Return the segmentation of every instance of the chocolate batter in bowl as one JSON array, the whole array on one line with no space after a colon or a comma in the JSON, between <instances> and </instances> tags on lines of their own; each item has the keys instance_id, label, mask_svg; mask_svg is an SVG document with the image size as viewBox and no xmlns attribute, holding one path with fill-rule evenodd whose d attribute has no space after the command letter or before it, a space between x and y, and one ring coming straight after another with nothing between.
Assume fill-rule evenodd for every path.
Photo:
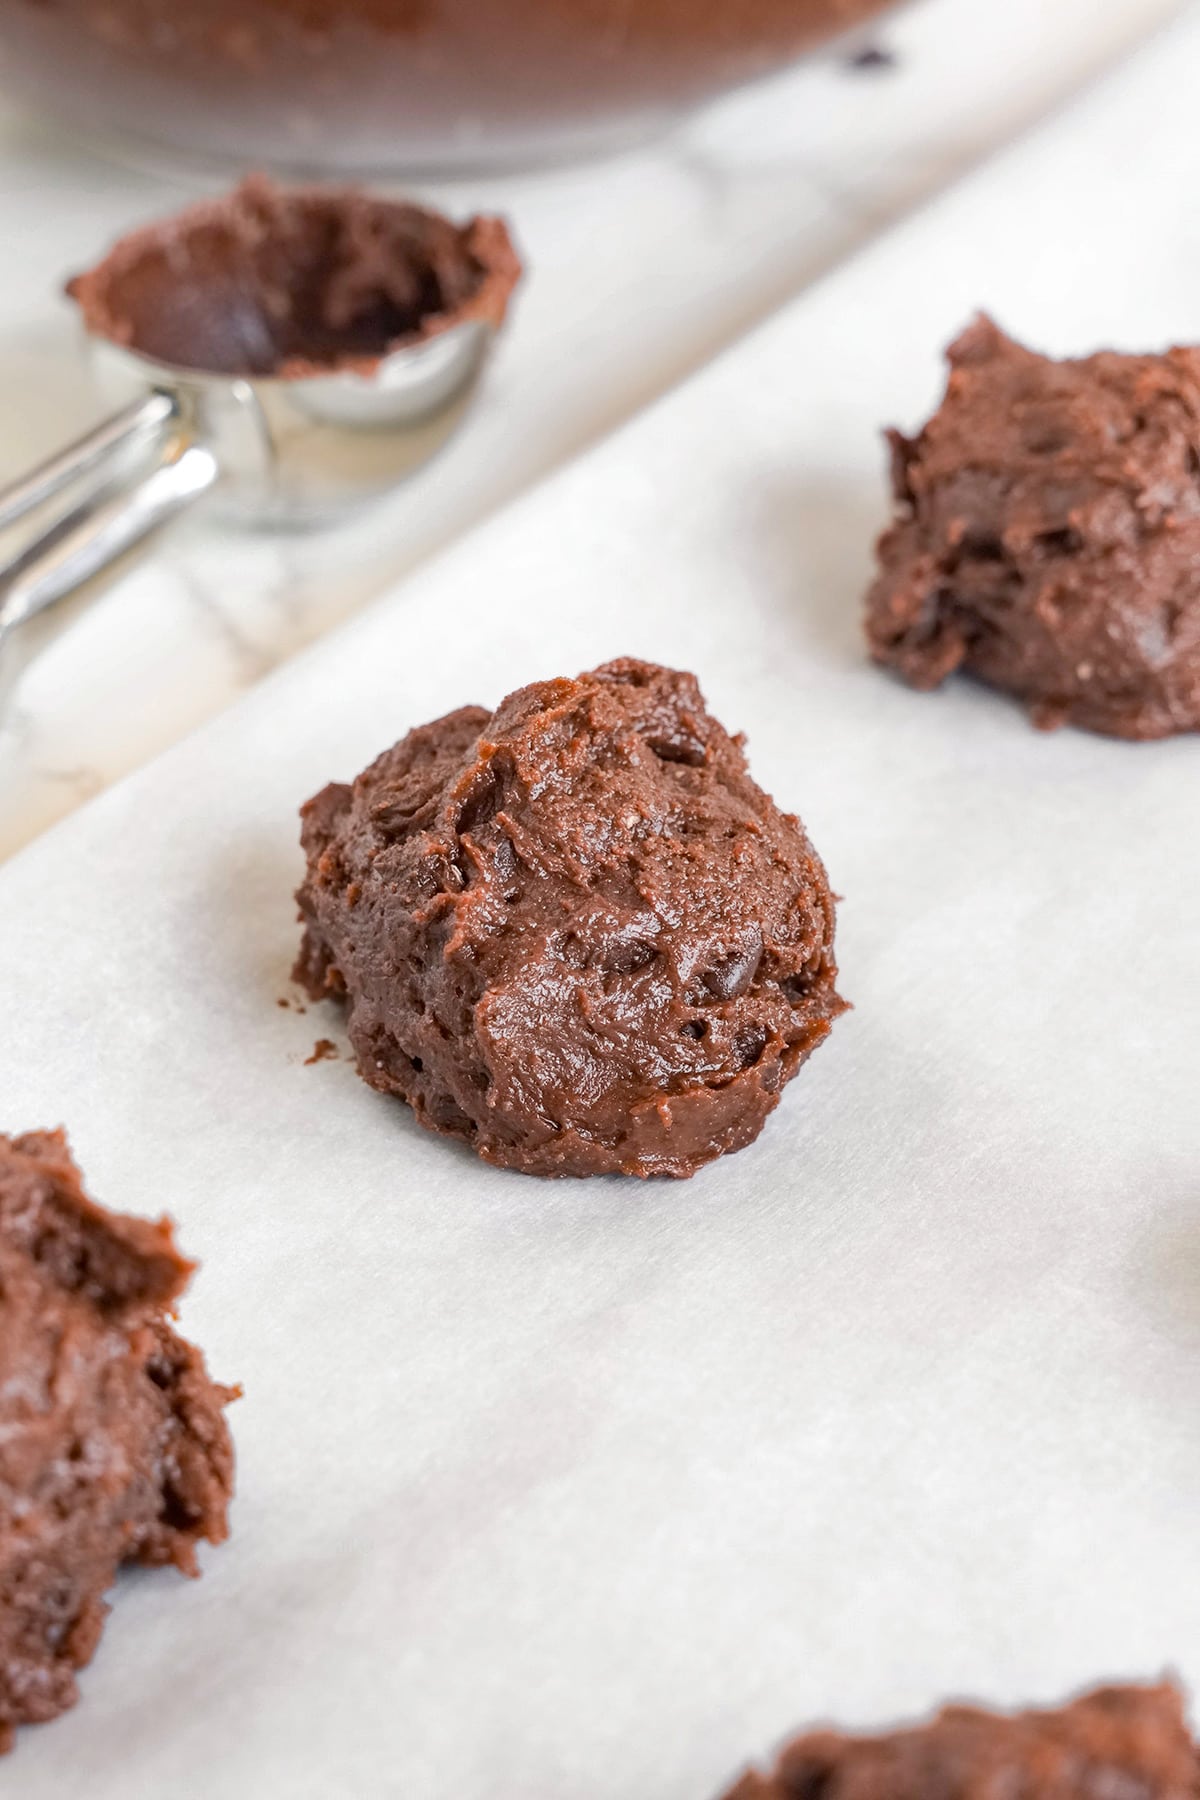
<instances>
[{"instance_id":1,"label":"chocolate batter in bowl","mask_svg":"<svg viewBox=\"0 0 1200 1800\"><path fill-rule=\"evenodd\" d=\"M888 0L185 0L0 0L0 68L11 92L81 129L111 136L144 153L166 149L226 166L254 164L315 172L493 164L594 150L652 131L700 101L777 69L818 44L883 10Z\"/></svg>"}]
</instances>

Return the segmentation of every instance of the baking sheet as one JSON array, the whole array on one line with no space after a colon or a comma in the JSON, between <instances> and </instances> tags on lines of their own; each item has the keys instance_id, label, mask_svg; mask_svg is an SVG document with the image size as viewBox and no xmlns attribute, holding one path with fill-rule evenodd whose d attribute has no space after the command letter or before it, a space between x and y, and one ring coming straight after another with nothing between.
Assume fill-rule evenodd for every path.
<instances>
[{"instance_id":1,"label":"baking sheet","mask_svg":"<svg viewBox=\"0 0 1200 1800\"><path fill-rule=\"evenodd\" d=\"M76 1711L22 1738L0 1782L24 1800L466 1795L478 1800L703 1800L790 1729L822 1715L872 1723L922 1710L947 1693L1048 1700L1094 1678L1175 1669L1200 1683L1200 975L1200 742L1126 746L1071 733L1041 737L1005 702L965 683L920 698L865 665L856 615L882 495L878 424L916 421L939 387L938 346L982 300L1014 329L1060 350L1195 334L1200 305L1199 145L1178 63L1195 27L837 277L658 408L164 759L51 834L0 873L0 1121L8 1130L66 1122L93 1192L117 1207L172 1212L202 1269L182 1315L219 1378L242 1380L234 1534L192 1585L163 1572L127 1577ZM280 1009L295 944L296 804L328 777L348 775L413 722L624 651L695 667L720 718L748 730L755 776L805 819L839 889L842 989L856 1006L790 1089L758 1144L686 1183L544 1183L488 1170L361 1085L346 1060L304 1066L316 1036L342 1037L333 1011Z\"/></svg>"}]
</instances>

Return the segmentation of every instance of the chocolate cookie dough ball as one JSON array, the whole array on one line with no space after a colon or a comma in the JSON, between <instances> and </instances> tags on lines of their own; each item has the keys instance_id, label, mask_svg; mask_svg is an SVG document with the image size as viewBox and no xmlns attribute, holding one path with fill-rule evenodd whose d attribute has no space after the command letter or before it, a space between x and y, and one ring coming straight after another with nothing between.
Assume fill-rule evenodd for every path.
<instances>
[{"instance_id":1,"label":"chocolate cookie dough ball","mask_svg":"<svg viewBox=\"0 0 1200 1800\"><path fill-rule=\"evenodd\" d=\"M349 785L329 786L302 810L308 875L298 897L307 929L297 973L313 994L345 994L360 1071L371 1086L406 1099L423 1125L462 1138L492 1163L541 1175L689 1175L714 1157L752 1142L787 1083L844 1008L835 990L833 901L823 867L798 820L782 813L748 776L742 745L709 716L693 676L626 659L575 679L542 682L513 693L494 714L469 707L412 732Z\"/></svg>"},{"instance_id":2,"label":"chocolate cookie dough ball","mask_svg":"<svg viewBox=\"0 0 1200 1800\"><path fill-rule=\"evenodd\" d=\"M1192 1800L1200 1780L1200 1754L1188 1731L1181 1692L1170 1683L1154 1687L1129 1685L1098 1688L1061 1707L1006 1715L962 1705L947 1706L931 1722L875 1736L845 1736L829 1729L812 1732L787 1746L771 1774L748 1773L725 1797L734 1800L900 1800L989 1800L1004 1795L1032 1800Z\"/></svg>"},{"instance_id":3,"label":"chocolate cookie dough ball","mask_svg":"<svg viewBox=\"0 0 1200 1800\"><path fill-rule=\"evenodd\" d=\"M915 439L891 432L896 518L879 543L879 574L867 601L867 633L872 655L919 688L933 688L960 668L1024 701L1040 727L1070 724L1128 739L1151 739L1200 728L1200 351L1186 348L1145 356L1105 353L1058 363L1011 342L989 319L979 319L950 347L950 379L942 405Z\"/></svg>"},{"instance_id":4,"label":"chocolate cookie dough ball","mask_svg":"<svg viewBox=\"0 0 1200 1800\"><path fill-rule=\"evenodd\" d=\"M197 1542L225 1538L234 1456L222 1409L236 1392L210 1380L201 1354L177 1334L168 1318L191 1273L166 1220L155 1222L109 1213L88 1199L61 1133L0 1137L0 1752L11 1747L14 1726L49 1720L77 1699L75 1672L91 1659L107 1612L106 1596L122 1563L169 1564L195 1575Z\"/></svg>"}]
</instances>

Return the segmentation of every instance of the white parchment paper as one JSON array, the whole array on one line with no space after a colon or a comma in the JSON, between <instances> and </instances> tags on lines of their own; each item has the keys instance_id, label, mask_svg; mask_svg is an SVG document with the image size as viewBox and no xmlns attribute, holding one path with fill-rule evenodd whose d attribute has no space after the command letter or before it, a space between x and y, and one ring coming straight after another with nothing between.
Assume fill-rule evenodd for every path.
<instances>
[{"instance_id":1,"label":"white parchment paper","mask_svg":"<svg viewBox=\"0 0 1200 1800\"><path fill-rule=\"evenodd\" d=\"M66 1122L93 1191L118 1208L171 1212L202 1267L182 1316L219 1377L243 1381L234 1536L191 1585L163 1572L125 1578L79 1707L0 1764L0 1789L28 1800L332 1800L343 1795L486 1800L703 1800L790 1729L826 1714L861 1723L918 1712L951 1692L1012 1703L1170 1664L1200 1683L1200 741L1140 747L1033 731L1011 705L966 683L920 698L865 664L857 611L882 502L878 424L916 421L939 389L939 345L983 301L1014 329L1061 351L1200 332L1199 140L1169 42L1067 119L846 271L659 408L200 735L36 845L0 875L0 1124L9 1130ZM422 719L625 651L694 667L721 718L749 732L755 775L805 819L845 900L837 939L851 1013L793 1086L758 1144L684 1184L547 1183L491 1172L364 1087L346 1061L303 1065L317 1035L341 1036L335 1012L280 1009L295 944L296 805Z\"/></svg>"}]
</instances>

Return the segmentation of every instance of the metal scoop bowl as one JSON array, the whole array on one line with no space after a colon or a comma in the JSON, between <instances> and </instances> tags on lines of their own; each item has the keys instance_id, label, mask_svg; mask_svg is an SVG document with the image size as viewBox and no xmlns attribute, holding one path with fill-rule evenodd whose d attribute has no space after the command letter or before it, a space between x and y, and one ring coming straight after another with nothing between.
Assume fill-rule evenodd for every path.
<instances>
[{"instance_id":1,"label":"metal scoop bowl","mask_svg":"<svg viewBox=\"0 0 1200 1800\"><path fill-rule=\"evenodd\" d=\"M98 382L117 409L98 426L0 491L0 543L32 520L32 530L0 564L0 712L19 675L55 630L51 618L59 603L153 532L206 496L213 512L237 524L295 530L321 527L394 490L430 460L455 431L477 384L519 267L513 254L500 299L375 358L357 358L353 367L266 375L232 375L179 366L97 335L90 340ZM259 182L246 185L256 205L276 191Z\"/></svg>"}]
</instances>

